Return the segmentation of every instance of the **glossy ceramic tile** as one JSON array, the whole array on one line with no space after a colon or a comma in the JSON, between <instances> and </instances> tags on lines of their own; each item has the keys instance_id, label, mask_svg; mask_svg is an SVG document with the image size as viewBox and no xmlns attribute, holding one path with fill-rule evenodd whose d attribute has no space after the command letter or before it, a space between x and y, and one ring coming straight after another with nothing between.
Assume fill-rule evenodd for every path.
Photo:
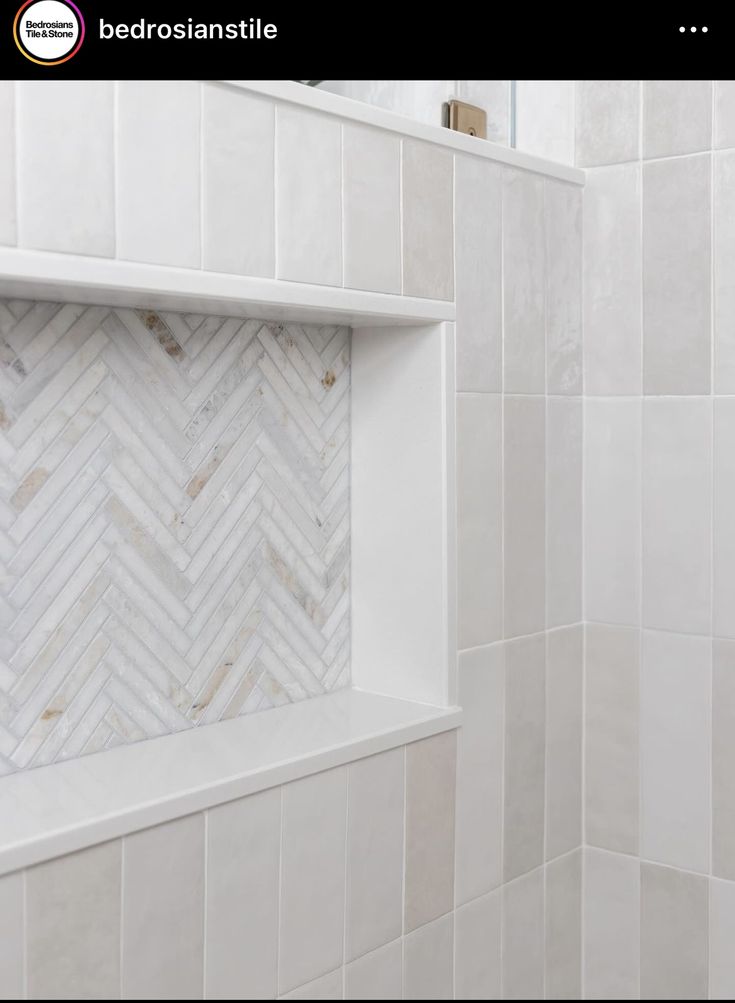
<instances>
[{"instance_id":1,"label":"glossy ceramic tile","mask_svg":"<svg viewBox=\"0 0 735 1003\"><path fill-rule=\"evenodd\" d=\"M574 623L582 620L582 568L583 564L582 513L583 481L582 477L583 417L582 399L548 398L546 414L546 626L555 627Z\"/></svg>"},{"instance_id":2,"label":"glossy ceramic tile","mask_svg":"<svg viewBox=\"0 0 735 1003\"><path fill-rule=\"evenodd\" d=\"M340 969L310 982L294 990L279 997L279 999L322 1000L343 999L343 975Z\"/></svg>"},{"instance_id":3,"label":"glossy ceramic tile","mask_svg":"<svg viewBox=\"0 0 735 1003\"><path fill-rule=\"evenodd\" d=\"M539 868L502 887L503 911L502 999L530 1000L543 998L544 994L544 868Z\"/></svg>"},{"instance_id":4,"label":"glossy ceramic tile","mask_svg":"<svg viewBox=\"0 0 735 1003\"><path fill-rule=\"evenodd\" d=\"M583 168L636 160L639 155L640 112L640 82L635 80L585 80L576 82L576 163Z\"/></svg>"},{"instance_id":5,"label":"glossy ceramic tile","mask_svg":"<svg viewBox=\"0 0 735 1003\"><path fill-rule=\"evenodd\" d=\"M709 998L715 1000L732 1000L735 996L735 954L732 949L735 938L735 883L713 879L710 883L709 940Z\"/></svg>"},{"instance_id":6,"label":"glossy ceramic tile","mask_svg":"<svg viewBox=\"0 0 735 1003\"><path fill-rule=\"evenodd\" d=\"M0 81L0 146L5 154L0 160L0 244L15 244L17 235L16 224L15 129L15 84L12 80Z\"/></svg>"},{"instance_id":7,"label":"glossy ceramic tile","mask_svg":"<svg viewBox=\"0 0 735 1003\"><path fill-rule=\"evenodd\" d=\"M712 734L712 873L718 877L735 880L735 641L715 639L713 643Z\"/></svg>"},{"instance_id":8,"label":"glossy ceramic tile","mask_svg":"<svg viewBox=\"0 0 735 1003\"><path fill-rule=\"evenodd\" d=\"M574 132L575 82L564 80L518 80L516 84L516 141L518 149L556 162L570 164L574 163Z\"/></svg>"},{"instance_id":9,"label":"glossy ceramic tile","mask_svg":"<svg viewBox=\"0 0 735 1003\"><path fill-rule=\"evenodd\" d=\"M455 916L455 986L454 999L478 1000L501 999L502 966L501 953L502 925L501 921L502 891L498 890L475 899L457 910Z\"/></svg>"},{"instance_id":10,"label":"glossy ceramic tile","mask_svg":"<svg viewBox=\"0 0 735 1003\"><path fill-rule=\"evenodd\" d=\"M582 757L584 629L581 625L550 631L547 636L546 701L546 776L545 849L546 859L550 860L579 846L582 841Z\"/></svg>"},{"instance_id":11,"label":"glossy ceramic tile","mask_svg":"<svg viewBox=\"0 0 735 1003\"><path fill-rule=\"evenodd\" d=\"M635 857L586 848L584 867L584 998L604 1000L615 999L634 999L639 997L640 957L640 863Z\"/></svg>"},{"instance_id":12,"label":"glossy ceramic tile","mask_svg":"<svg viewBox=\"0 0 735 1003\"><path fill-rule=\"evenodd\" d=\"M347 965L345 971L345 998L356 1000L393 1000L402 998L402 980L403 946L401 940L396 940Z\"/></svg>"},{"instance_id":13,"label":"glossy ceramic tile","mask_svg":"<svg viewBox=\"0 0 735 1003\"><path fill-rule=\"evenodd\" d=\"M715 635L723 637L735 637L735 521L732 516L735 499L735 401L731 398L719 398L714 400L714 516L713 539L713 630Z\"/></svg>"},{"instance_id":14,"label":"glossy ceramic tile","mask_svg":"<svg viewBox=\"0 0 735 1003\"><path fill-rule=\"evenodd\" d=\"M732 394L735 390L735 291L731 279L735 263L735 152L728 151L714 154L714 197L713 217L715 221L714 238L714 392L721 394Z\"/></svg>"},{"instance_id":15,"label":"glossy ceramic tile","mask_svg":"<svg viewBox=\"0 0 735 1003\"><path fill-rule=\"evenodd\" d=\"M22 998L24 990L24 890L23 886L25 878L21 871L0 878L0 999L10 1000Z\"/></svg>"},{"instance_id":16,"label":"glossy ceramic tile","mask_svg":"<svg viewBox=\"0 0 735 1003\"><path fill-rule=\"evenodd\" d=\"M698 152L709 149L712 143L712 81L702 80L644 80L643 85L643 154L645 158L664 157Z\"/></svg>"},{"instance_id":17,"label":"glossy ceramic tile","mask_svg":"<svg viewBox=\"0 0 735 1003\"><path fill-rule=\"evenodd\" d=\"M447 915L416 930L404 939L404 999L413 1000L444 1000L452 998L453 988L453 916Z\"/></svg>"},{"instance_id":18,"label":"glossy ceramic tile","mask_svg":"<svg viewBox=\"0 0 735 1003\"><path fill-rule=\"evenodd\" d=\"M545 993L546 999L581 999L582 929L582 850L578 849L547 864L545 878Z\"/></svg>"},{"instance_id":19,"label":"glossy ceramic tile","mask_svg":"<svg viewBox=\"0 0 735 1003\"><path fill-rule=\"evenodd\" d=\"M402 140L403 266L403 291L405 295L446 300L454 299L453 232L453 158L450 152L431 145L411 140Z\"/></svg>"},{"instance_id":20,"label":"glossy ceramic tile","mask_svg":"<svg viewBox=\"0 0 735 1003\"><path fill-rule=\"evenodd\" d=\"M580 394L582 390L582 299L581 292L582 270L582 190L575 186L546 180L544 200L547 273L546 314L547 392L551 394Z\"/></svg>"},{"instance_id":21,"label":"glossy ceramic tile","mask_svg":"<svg viewBox=\"0 0 735 1003\"><path fill-rule=\"evenodd\" d=\"M482 108L487 112L487 139L492 142L508 146L510 141L509 130L510 108L510 80L460 80L451 82L456 85L456 95L459 99Z\"/></svg>"},{"instance_id":22,"label":"glossy ceramic tile","mask_svg":"<svg viewBox=\"0 0 735 1003\"><path fill-rule=\"evenodd\" d=\"M716 149L731 148L735 146L735 81L725 80L716 80L714 84L715 99L714 104L715 113L714 130L714 145Z\"/></svg>"}]
</instances>

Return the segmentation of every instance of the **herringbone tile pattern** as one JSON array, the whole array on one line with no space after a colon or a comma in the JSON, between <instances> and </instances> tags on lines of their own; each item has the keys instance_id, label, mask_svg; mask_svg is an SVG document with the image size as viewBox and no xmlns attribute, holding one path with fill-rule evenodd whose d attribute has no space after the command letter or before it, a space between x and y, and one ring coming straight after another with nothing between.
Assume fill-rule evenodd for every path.
<instances>
[{"instance_id":1,"label":"herringbone tile pattern","mask_svg":"<svg viewBox=\"0 0 735 1003\"><path fill-rule=\"evenodd\" d=\"M349 332L347 328L282 325L260 321L8 300L0 302L0 773L47 763L321 694L349 683Z\"/></svg>"}]
</instances>

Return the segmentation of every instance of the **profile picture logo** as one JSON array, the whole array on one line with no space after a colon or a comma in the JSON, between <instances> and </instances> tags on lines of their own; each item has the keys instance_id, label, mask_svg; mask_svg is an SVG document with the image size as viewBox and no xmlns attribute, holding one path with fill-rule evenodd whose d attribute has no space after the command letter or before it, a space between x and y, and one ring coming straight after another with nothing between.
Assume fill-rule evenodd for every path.
<instances>
[{"instance_id":1,"label":"profile picture logo","mask_svg":"<svg viewBox=\"0 0 735 1003\"><path fill-rule=\"evenodd\" d=\"M46 66L60 65L73 57L82 46L85 35L85 24L80 9L70 0L26 0L16 14L13 30L16 44L23 55L36 64Z\"/></svg>"}]
</instances>

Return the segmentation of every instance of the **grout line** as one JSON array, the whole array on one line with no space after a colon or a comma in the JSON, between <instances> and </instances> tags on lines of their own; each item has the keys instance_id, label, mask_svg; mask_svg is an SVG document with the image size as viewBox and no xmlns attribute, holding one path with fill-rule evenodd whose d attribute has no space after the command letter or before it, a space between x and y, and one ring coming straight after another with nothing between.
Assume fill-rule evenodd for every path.
<instances>
[{"instance_id":1,"label":"grout line","mask_svg":"<svg viewBox=\"0 0 735 1003\"><path fill-rule=\"evenodd\" d=\"M202 922L203 944L202 985L202 999L207 999L208 937L208 912L209 884L209 810L204 810L203 814L204 838L203 883L203 915Z\"/></svg>"},{"instance_id":2,"label":"grout line","mask_svg":"<svg viewBox=\"0 0 735 1003\"><path fill-rule=\"evenodd\" d=\"M278 281L279 275L279 217L278 208L279 194L278 159L278 102L273 102L273 117L272 121L273 133L273 223L274 228L273 257L273 279Z\"/></svg>"},{"instance_id":3,"label":"grout line","mask_svg":"<svg viewBox=\"0 0 735 1003\"><path fill-rule=\"evenodd\" d=\"M350 823L349 806L351 765L346 763L345 776L345 834L343 880L343 912L342 935L342 954L341 971L342 993L343 999L347 999L346 990L347 944L347 931L348 913L347 909L348 895L348 883L349 877L348 868L349 830Z\"/></svg>"},{"instance_id":4,"label":"grout line","mask_svg":"<svg viewBox=\"0 0 735 1003\"><path fill-rule=\"evenodd\" d=\"M124 957L125 905L126 845L127 841L124 836L120 838L121 846L121 863L120 867L121 883L120 887L121 891L120 896L120 933L119 956L119 977L120 995L121 999L125 999L124 974Z\"/></svg>"},{"instance_id":5,"label":"grout line","mask_svg":"<svg viewBox=\"0 0 735 1003\"><path fill-rule=\"evenodd\" d=\"M28 999L30 995L28 981L29 974L28 963L28 911L27 902L28 898L27 891L27 868L21 872L21 896L22 918L22 927L21 948L22 952L21 967L21 976L22 980L21 991L23 999ZM122 964L119 972L122 972Z\"/></svg>"},{"instance_id":6,"label":"grout line","mask_svg":"<svg viewBox=\"0 0 735 1003\"><path fill-rule=\"evenodd\" d=\"M644 458L645 436L645 409L643 405L645 398L645 314L644 231L644 204L643 150L644 132L644 83L641 79L639 83L639 132L638 201L640 244L639 268L641 280L639 313L640 335L640 385L641 389L639 444L638 522L637 528L638 544L638 622L639 626L637 639L638 657L638 702L636 723L638 731L637 740L637 843L639 860L642 844L642 782L640 728L640 697L643 667L643 610L644 582L643 575L644 549L643 530L644 508ZM640 997L641 975L640 963L636 975L637 991L636 995ZM640 938L641 920L641 902L638 907L639 941L639 953L641 950Z\"/></svg>"},{"instance_id":7,"label":"grout line","mask_svg":"<svg viewBox=\"0 0 735 1003\"><path fill-rule=\"evenodd\" d=\"M199 110L199 175L198 179L199 209L199 271L204 270L204 222L205 216L204 195L205 165L204 120L204 83L200 82L198 86Z\"/></svg>"},{"instance_id":8,"label":"grout line","mask_svg":"<svg viewBox=\"0 0 735 1003\"><path fill-rule=\"evenodd\" d=\"M281 959L282 937L282 909L283 887L283 853L284 831L284 784L279 786L279 845L277 901L276 905L277 921L276 966L276 995L281 996Z\"/></svg>"}]
</instances>

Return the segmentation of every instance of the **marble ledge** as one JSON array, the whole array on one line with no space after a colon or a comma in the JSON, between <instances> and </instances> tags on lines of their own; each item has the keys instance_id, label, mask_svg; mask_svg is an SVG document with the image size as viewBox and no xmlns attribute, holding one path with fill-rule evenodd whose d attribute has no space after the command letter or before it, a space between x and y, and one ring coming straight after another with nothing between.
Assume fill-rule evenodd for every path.
<instances>
[{"instance_id":1,"label":"marble ledge","mask_svg":"<svg viewBox=\"0 0 735 1003\"><path fill-rule=\"evenodd\" d=\"M459 707L442 708L346 688L336 693L271 710L0 778L0 875L136 831L458 727L462 721Z\"/></svg>"}]
</instances>

